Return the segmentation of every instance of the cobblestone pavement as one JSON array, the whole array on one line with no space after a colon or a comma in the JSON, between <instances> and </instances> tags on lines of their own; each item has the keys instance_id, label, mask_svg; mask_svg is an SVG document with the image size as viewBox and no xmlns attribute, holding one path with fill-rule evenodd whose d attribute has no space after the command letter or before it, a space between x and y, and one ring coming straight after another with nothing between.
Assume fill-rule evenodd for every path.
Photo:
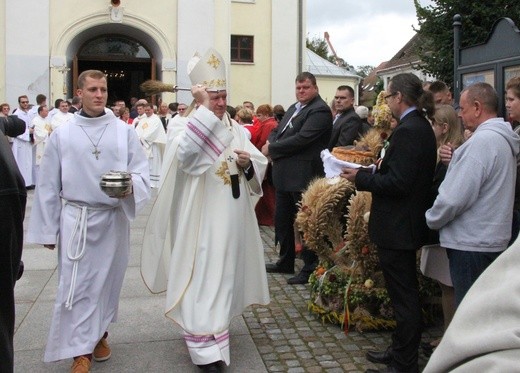
<instances>
[{"instance_id":1,"label":"cobblestone pavement","mask_svg":"<svg viewBox=\"0 0 520 373\"><path fill-rule=\"evenodd\" d=\"M367 333L363 334L352 331L347 335L336 325L324 324L306 309L310 297L309 285L289 285L285 282L290 275L268 274L271 302L268 306L252 306L245 311L242 318L235 318L231 324L232 365L224 371L231 373L290 372L361 372L377 366L365 360L365 351L373 348L384 349L389 344L390 332ZM132 224L130 236L130 259L121 296L120 316L117 323L111 326L111 343L114 353L110 361L93 365L92 372L199 372L191 362L179 327L172 326L172 322L164 317L164 294L152 295L145 287L140 275L140 257L143 233L152 205L153 199ZM42 359L56 294L57 274L57 257L55 252L44 249L39 245L25 244L23 256L26 271L16 287L15 371L20 373L31 372L67 372L71 361L67 359L55 364L43 364ZM272 228L260 227L266 263L276 261L278 254L274 247L274 232ZM427 339L440 336L441 327L429 328L422 338ZM24 227L28 224L33 196L30 190ZM427 359L420 354L420 368L424 367ZM303 263L298 259L296 265L298 271Z\"/></svg>"},{"instance_id":2,"label":"cobblestone pavement","mask_svg":"<svg viewBox=\"0 0 520 373\"><path fill-rule=\"evenodd\" d=\"M310 296L309 285L288 285L286 281L292 275L268 274L271 302L269 306L253 306L244 313L244 318L268 372L287 372L291 373L308 372L327 372L331 373L348 372L363 372L367 369L379 367L365 360L365 352L370 349L384 349L390 344L391 332L373 332L359 333L351 330L346 335L338 325L324 324L308 311L307 307ZM267 227L260 227L267 262L276 262L278 254L274 246L274 230ZM428 328L423 334L423 340L428 340L440 336L442 328L438 326ZM421 370L425 366L427 359L420 351L419 364ZM297 268L304 263L297 259Z\"/></svg>"}]
</instances>

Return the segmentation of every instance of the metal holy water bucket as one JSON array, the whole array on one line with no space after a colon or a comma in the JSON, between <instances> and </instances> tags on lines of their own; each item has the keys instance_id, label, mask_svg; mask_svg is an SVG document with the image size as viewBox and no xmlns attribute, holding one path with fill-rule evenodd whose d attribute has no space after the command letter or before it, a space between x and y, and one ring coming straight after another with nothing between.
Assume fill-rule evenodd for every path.
<instances>
[{"instance_id":1,"label":"metal holy water bucket","mask_svg":"<svg viewBox=\"0 0 520 373\"><path fill-rule=\"evenodd\" d=\"M132 188L132 182L131 173L123 171L114 171L112 170L102 175L100 182L100 186L103 192L112 198L118 198L123 196L131 192Z\"/></svg>"}]
</instances>

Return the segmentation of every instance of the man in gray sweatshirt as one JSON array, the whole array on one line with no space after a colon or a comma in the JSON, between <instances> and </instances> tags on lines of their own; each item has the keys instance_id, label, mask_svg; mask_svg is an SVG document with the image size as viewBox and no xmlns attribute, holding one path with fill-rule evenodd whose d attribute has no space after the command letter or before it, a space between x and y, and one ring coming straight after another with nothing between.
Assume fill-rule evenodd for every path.
<instances>
[{"instance_id":1,"label":"man in gray sweatshirt","mask_svg":"<svg viewBox=\"0 0 520 373\"><path fill-rule=\"evenodd\" d=\"M511 234L511 229L516 176L516 157L519 152L520 137L512 131L510 124L497 117L498 107L498 96L492 86L486 83L475 83L461 93L459 114L466 128L472 132L472 136L454 152L445 177L433 206L426 213L427 224L432 229L440 231L440 246L447 248L451 275L455 291L456 304L458 305L475 280L507 247Z\"/></svg>"}]
</instances>

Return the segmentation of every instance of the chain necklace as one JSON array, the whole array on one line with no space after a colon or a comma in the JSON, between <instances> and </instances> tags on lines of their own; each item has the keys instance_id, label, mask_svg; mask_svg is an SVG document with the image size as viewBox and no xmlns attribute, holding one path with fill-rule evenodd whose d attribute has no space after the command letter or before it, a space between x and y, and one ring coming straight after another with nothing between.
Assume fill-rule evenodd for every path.
<instances>
[{"instance_id":1,"label":"chain necklace","mask_svg":"<svg viewBox=\"0 0 520 373\"><path fill-rule=\"evenodd\" d=\"M92 152L93 155L95 155L97 161L99 159L99 155L101 152L98 148L98 146L108 126L108 124L106 124L105 127L98 140L97 143L94 143L91 138L85 130L81 125L79 126L88 138L92 145L93 145L94 149Z\"/></svg>"}]
</instances>

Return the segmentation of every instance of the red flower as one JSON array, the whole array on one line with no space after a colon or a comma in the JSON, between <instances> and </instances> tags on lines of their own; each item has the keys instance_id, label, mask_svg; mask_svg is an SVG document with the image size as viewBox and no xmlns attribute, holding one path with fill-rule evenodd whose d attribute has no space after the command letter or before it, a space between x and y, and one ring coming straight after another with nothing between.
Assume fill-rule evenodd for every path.
<instances>
[{"instance_id":1,"label":"red flower","mask_svg":"<svg viewBox=\"0 0 520 373\"><path fill-rule=\"evenodd\" d=\"M368 246L364 246L361 251L362 255L368 255L370 251L370 250Z\"/></svg>"},{"instance_id":2,"label":"red flower","mask_svg":"<svg viewBox=\"0 0 520 373\"><path fill-rule=\"evenodd\" d=\"M386 140L388 138L388 134L385 132L381 132L381 133L380 135L383 140Z\"/></svg>"}]
</instances>

